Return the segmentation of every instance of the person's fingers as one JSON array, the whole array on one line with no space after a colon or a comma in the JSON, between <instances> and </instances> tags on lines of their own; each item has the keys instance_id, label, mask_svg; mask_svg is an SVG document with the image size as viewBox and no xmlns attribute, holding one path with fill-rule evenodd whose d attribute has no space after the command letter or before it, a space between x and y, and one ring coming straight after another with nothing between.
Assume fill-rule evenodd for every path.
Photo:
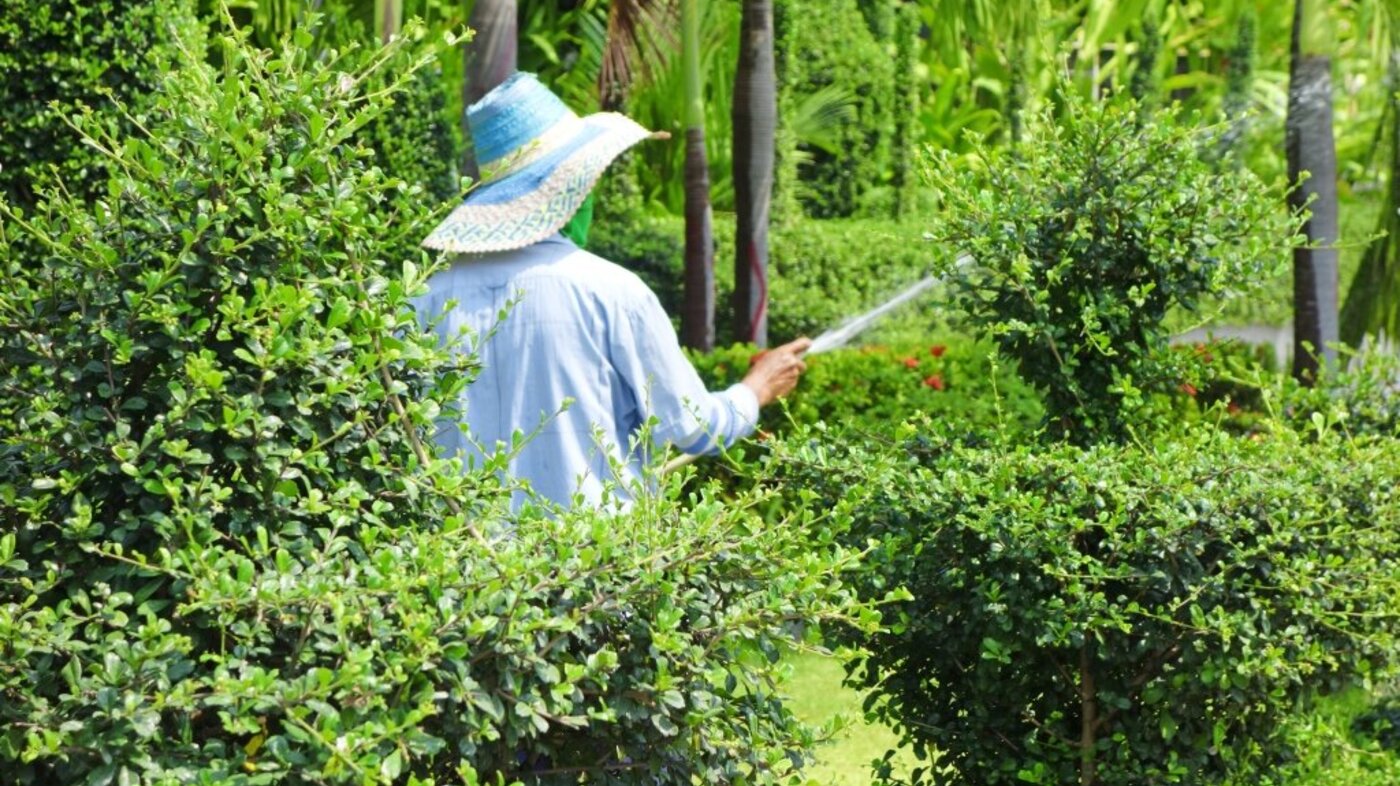
<instances>
[{"instance_id":1,"label":"person's fingers","mask_svg":"<svg viewBox=\"0 0 1400 786\"><path fill-rule=\"evenodd\" d=\"M808 351L812 345L812 339L805 337L801 337L782 346L779 349L792 352L799 355Z\"/></svg>"}]
</instances>

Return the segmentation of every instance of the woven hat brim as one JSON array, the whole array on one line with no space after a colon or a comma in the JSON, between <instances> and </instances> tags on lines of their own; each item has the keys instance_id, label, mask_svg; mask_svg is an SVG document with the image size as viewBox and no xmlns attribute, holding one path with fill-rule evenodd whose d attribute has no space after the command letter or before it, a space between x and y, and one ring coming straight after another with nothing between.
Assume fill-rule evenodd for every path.
<instances>
[{"instance_id":1,"label":"woven hat brim","mask_svg":"<svg viewBox=\"0 0 1400 786\"><path fill-rule=\"evenodd\" d=\"M601 132L546 171L534 170L528 166L510 177L539 177L538 186L510 201L490 200L489 191L502 183L488 183L479 187L427 236L422 244L425 248L456 253L480 254L523 248L551 236L566 224L589 194L605 170L622 153L653 134L620 113L598 113L584 118L585 123L601 127Z\"/></svg>"}]
</instances>

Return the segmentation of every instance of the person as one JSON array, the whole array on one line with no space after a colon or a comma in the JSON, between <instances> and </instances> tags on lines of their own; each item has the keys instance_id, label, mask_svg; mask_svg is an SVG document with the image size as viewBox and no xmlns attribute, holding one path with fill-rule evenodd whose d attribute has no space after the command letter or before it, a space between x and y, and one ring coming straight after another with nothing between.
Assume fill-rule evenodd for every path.
<instances>
[{"instance_id":1,"label":"person","mask_svg":"<svg viewBox=\"0 0 1400 786\"><path fill-rule=\"evenodd\" d=\"M466 110L476 158L483 173L480 183L423 242L424 247L457 254L449 267L433 275L416 303L421 318L444 340L476 356L481 369L461 401L465 422L446 422L435 439L448 451L460 451L474 463L501 449L510 454L509 474L530 489L515 493L516 508L534 496L568 507L577 504L626 506L644 484L644 471L657 444L668 443L692 455L713 452L754 432L760 408L791 392L805 368L801 355L811 343L804 338L760 355L740 384L709 392L679 346L675 330L654 293L634 273L586 251L575 242L591 214L589 194L606 167L621 153L653 134L616 112L579 117L531 74L517 73Z\"/></svg>"}]
</instances>

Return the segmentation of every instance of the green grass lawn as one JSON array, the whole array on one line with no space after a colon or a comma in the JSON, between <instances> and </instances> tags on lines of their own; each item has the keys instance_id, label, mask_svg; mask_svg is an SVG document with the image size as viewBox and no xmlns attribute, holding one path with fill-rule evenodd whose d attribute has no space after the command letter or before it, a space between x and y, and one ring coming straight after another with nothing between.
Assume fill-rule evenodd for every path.
<instances>
[{"instance_id":1,"label":"green grass lawn","mask_svg":"<svg viewBox=\"0 0 1400 786\"><path fill-rule=\"evenodd\" d=\"M866 786L871 783L871 762L882 757L886 751L897 747L897 736L885 726L866 722L863 717L861 693L841 684L844 672L838 658L807 653L792 655L793 677L788 686L792 709L799 718L810 724L824 724L843 719L846 723L833 740L816 751L816 763L806 771L813 783L822 786ZM911 751L903 750L897 759L896 773L907 773L916 760Z\"/></svg>"},{"instance_id":2,"label":"green grass lawn","mask_svg":"<svg viewBox=\"0 0 1400 786\"><path fill-rule=\"evenodd\" d=\"M788 688L792 709L805 723L824 724L843 718L847 723L832 740L816 751L816 763L806 771L812 783L821 786L866 786L872 782L870 762L882 757L887 750L899 748L897 738L889 728L864 721L860 693L842 685L843 670L838 659L803 652L789 657L793 672ZM1292 727L1300 763L1278 786L1400 786L1400 751L1386 751L1351 731L1352 720L1369 710L1374 698L1365 691L1355 689L1324 700L1314 714L1296 719ZM906 773L917 763L912 751L902 748L896 758L895 775ZM1263 782L1253 777L1241 783L1262 786Z\"/></svg>"}]
</instances>

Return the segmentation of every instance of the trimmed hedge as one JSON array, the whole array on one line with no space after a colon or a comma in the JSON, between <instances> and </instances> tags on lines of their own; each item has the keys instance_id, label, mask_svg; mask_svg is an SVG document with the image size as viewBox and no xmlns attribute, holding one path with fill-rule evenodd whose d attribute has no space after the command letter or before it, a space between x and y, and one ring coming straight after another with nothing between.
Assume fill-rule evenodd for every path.
<instances>
[{"instance_id":1,"label":"trimmed hedge","mask_svg":"<svg viewBox=\"0 0 1400 786\"><path fill-rule=\"evenodd\" d=\"M775 4L775 53L779 84L780 136L775 202L778 213L790 218L788 205L796 200L806 215L821 218L891 215L897 207L896 186L903 187L896 174L909 153L896 146L914 144L906 125L915 109L915 96L896 69L905 58L900 50L914 47L915 39L899 34L901 5L893 0L779 0ZM851 100L853 114L828 131L823 146L801 144L789 123L803 99L834 86Z\"/></svg>"},{"instance_id":2,"label":"trimmed hedge","mask_svg":"<svg viewBox=\"0 0 1400 786\"><path fill-rule=\"evenodd\" d=\"M119 138L135 128L134 120L111 113L113 99L139 117L173 55L175 36L194 30L192 3L185 0L0 0L0 194L12 205L27 208L34 206L36 182L48 178L50 167L56 167L66 188L85 199L95 198L106 184L105 158L81 143L64 122L85 104L107 117ZM189 45L197 45L195 38L185 36Z\"/></svg>"},{"instance_id":3,"label":"trimmed hedge","mask_svg":"<svg viewBox=\"0 0 1400 786\"><path fill-rule=\"evenodd\" d=\"M855 519L846 541L879 544L866 558L866 592L879 595L889 586L905 586L914 596L888 630L856 642L864 652L850 669L851 680L872 692L869 707L927 762L912 774L912 784L1212 784L1270 771L1292 759L1285 721L1317 696L1393 666L1400 629L1400 443L1392 439L1352 440L1328 431L1309 439L1284 428L1248 440L1196 426L1159 445L1044 446L966 442L926 429L897 446L788 439L771 446L770 482L811 507L850 510Z\"/></svg>"},{"instance_id":4,"label":"trimmed hedge","mask_svg":"<svg viewBox=\"0 0 1400 786\"><path fill-rule=\"evenodd\" d=\"M1138 104L1121 96L1097 103L1068 90L1059 114L1043 113L1029 129L1026 140L1008 151L978 139L972 146L983 167L958 167L946 151L925 161L925 173L945 205L930 229L941 244L967 252L976 262L949 272L953 300L980 334L991 338L1045 398L1050 436L1085 443L1104 439L1123 440L1153 428L1160 419L1147 403L1151 394L1176 389L1186 368L1166 348L1171 337L1166 321L1172 310L1197 311L1204 297L1242 294L1281 264L1288 249L1299 242L1300 219L1281 209L1282 184L1268 185L1246 172L1222 173L1200 158L1211 139L1192 119L1163 109L1148 117Z\"/></svg>"},{"instance_id":5,"label":"trimmed hedge","mask_svg":"<svg viewBox=\"0 0 1400 786\"><path fill-rule=\"evenodd\" d=\"M837 350L808 358L808 371L781 407L770 407L762 413L761 429L784 432L791 423L808 426L821 422L831 429L863 435L893 435L907 420L923 414L960 433L977 434L997 433L1028 435L1040 424L1044 413L1037 394L1019 379L1007 362L995 367L990 357L993 350L988 344L955 334L940 334L917 344L871 345ZM751 345L733 345L706 355L692 353L691 360L712 390L741 381L756 351Z\"/></svg>"}]
</instances>

